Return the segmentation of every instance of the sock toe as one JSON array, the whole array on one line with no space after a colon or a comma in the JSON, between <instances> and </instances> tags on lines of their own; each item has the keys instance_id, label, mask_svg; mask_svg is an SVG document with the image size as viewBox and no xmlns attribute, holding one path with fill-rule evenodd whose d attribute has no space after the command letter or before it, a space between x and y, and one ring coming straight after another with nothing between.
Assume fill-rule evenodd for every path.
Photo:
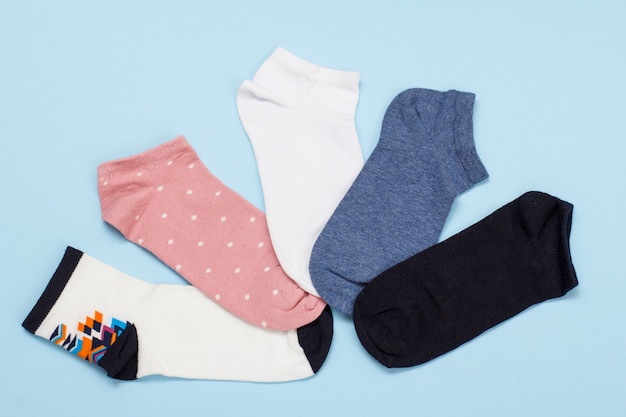
<instances>
[{"instance_id":1,"label":"sock toe","mask_svg":"<svg viewBox=\"0 0 626 417\"><path fill-rule=\"evenodd\" d=\"M333 334L333 319L332 312L328 304L318 318L310 324L297 329L298 341L304 351L314 373L317 373L323 364L328 354L332 340Z\"/></svg>"},{"instance_id":2,"label":"sock toe","mask_svg":"<svg viewBox=\"0 0 626 417\"><path fill-rule=\"evenodd\" d=\"M374 307L366 302L361 302L358 298L354 308L354 324L357 335L362 345L375 359L388 368L413 366L432 359L428 352L421 352L422 346L419 339L425 337L420 318L425 316L418 311L411 311L390 307Z\"/></svg>"},{"instance_id":3,"label":"sock toe","mask_svg":"<svg viewBox=\"0 0 626 417\"><path fill-rule=\"evenodd\" d=\"M391 368L391 364L387 357L389 349L383 338L383 343L376 339L376 334L380 334L380 332L375 332L371 334L368 330L371 328L371 324L367 315L362 313L358 303L354 306L353 316L355 329L358 337L362 345L368 353L382 364Z\"/></svg>"}]
</instances>

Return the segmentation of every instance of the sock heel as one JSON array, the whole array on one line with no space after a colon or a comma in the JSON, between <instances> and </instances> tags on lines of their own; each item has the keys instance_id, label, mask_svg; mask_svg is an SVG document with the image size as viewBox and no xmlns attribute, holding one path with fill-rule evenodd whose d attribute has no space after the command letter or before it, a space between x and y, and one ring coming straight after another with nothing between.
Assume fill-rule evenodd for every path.
<instances>
[{"instance_id":1,"label":"sock heel","mask_svg":"<svg viewBox=\"0 0 626 417\"><path fill-rule=\"evenodd\" d=\"M559 207L557 199L544 193L533 191L526 193L520 197L520 213L522 225L528 236L534 239L539 238L547 223L554 215Z\"/></svg>"},{"instance_id":2,"label":"sock heel","mask_svg":"<svg viewBox=\"0 0 626 417\"><path fill-rule=\"evenodd\" d=\"M263 86L256 84L251 81L245 80L240 86L238 90L236 99L237 105L240 111L245 111L243 103L244 103L248 100L253 100L261 102L270 102L281 107L291 107L294 105L288 99L274 92Z\"/></svg>"},{"instance_id":3,"label":"sock heel","mask_svg":"<svg viewBox=\"0 0 626 417\"><path fill-rule=\"evenodd\" d=\"M132 380L137 379L138 359L138 343L136 326L128 322L125 329L120 335L113 345L108 348L106 353L96 364L106 370L108 376L115 379L124 380Z\"/></svg>"},{"instance_id":4,"label":"sock heel","mask_svg":"<svg viewBox=\"0 0 626 417\"><path fill-rule=\"evenodd\" d=\"M118 193L100 191L101 211L101 216L103 220L117 229L129 240L133 240L133 230L142 217L149 202L151 191L147 187L136 186L138 187L126 187Z\"/></svg>"}]
</instances>

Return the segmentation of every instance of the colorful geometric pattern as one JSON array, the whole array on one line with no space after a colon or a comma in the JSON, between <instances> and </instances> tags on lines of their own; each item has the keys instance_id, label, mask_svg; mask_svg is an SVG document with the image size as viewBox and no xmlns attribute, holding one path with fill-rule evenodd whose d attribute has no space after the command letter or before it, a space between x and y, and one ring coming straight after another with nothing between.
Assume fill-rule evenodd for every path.
<instances>
[{"instance_id":1,"label":"colorful geometric pattern","mask_svg":"<svg viewBox=\"0 0 626 417\"><path fill-rule=\"evenodd\" d=\"M61 323L53 332L49 340L76 355L92 363L97 363L104 355L109 347L114 344L117 339L126 328L126 323L115 318L111 319L110 326L104 325L103 315L99 311L95 311L93 317L87 316L84 322L79 322L77 326L77 334L69 333L66 325Z\"/></svg>"}]
</instances>

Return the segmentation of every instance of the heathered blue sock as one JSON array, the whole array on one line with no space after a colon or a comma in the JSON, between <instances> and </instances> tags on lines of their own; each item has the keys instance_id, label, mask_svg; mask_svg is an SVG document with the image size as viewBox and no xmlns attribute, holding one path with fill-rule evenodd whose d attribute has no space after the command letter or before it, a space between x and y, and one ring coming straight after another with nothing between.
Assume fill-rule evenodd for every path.
<instances>
[{"instance_id":1,"label":"heathered blue sock","mask_svg":"<svg viewBox=\"0 0 626 417\"><path fill-rule=\"evenodd\" d=\"M351 316L356 297L365 285L385 270L405 259L437 243L441 231L456 196L488 176L474 146L472 116L475 94L453 90L445 92L423 89L409 89L396 96L389 106L384 117L379 142L351 187L323 229L313 248L310 264L310 271L313 284L320 295L327 303L339 311Z\"/></svg>"}]
</instances>

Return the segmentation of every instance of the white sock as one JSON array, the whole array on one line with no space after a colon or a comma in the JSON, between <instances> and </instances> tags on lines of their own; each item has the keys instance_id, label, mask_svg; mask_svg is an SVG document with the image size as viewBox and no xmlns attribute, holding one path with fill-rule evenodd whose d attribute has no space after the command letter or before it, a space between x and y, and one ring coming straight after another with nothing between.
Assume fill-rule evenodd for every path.
<instances>
[{"instance_id":1,"label":"white sock","mask_svg":"<svg viewBox=\"0 0 626 417\"><path fill-rule=\"evenodd\" d=\"M37 303L23 324L26 329L105 369L112 378L129 380L155 374L182 378L268 382L297 380L311 376L318 370L326 355L332 334L332 316L329 309L325 310L318 320L300 329L287 331L268 330L245 322L210 300L192 285L157 285L144 282L123 273L69 246L56 272Z\"/></svg>"},{"instance_id":2,"label":"white sock","mask_svg":"<svg viewBox=\"0 0 626 417\"><path fill-rule=\"evenodd\" d=\"M306 61L279 47L261 66L251 81L244 81L238 90L237 103L240 119L253 146L263 190L268 225L273 246L284 271L305 290L317 296L309 271L309 260L315 240L363 166L363 158L355 126L355 114L359 94L358 90L359 74L322 67Z\"/></svg>"}]
</instances>

